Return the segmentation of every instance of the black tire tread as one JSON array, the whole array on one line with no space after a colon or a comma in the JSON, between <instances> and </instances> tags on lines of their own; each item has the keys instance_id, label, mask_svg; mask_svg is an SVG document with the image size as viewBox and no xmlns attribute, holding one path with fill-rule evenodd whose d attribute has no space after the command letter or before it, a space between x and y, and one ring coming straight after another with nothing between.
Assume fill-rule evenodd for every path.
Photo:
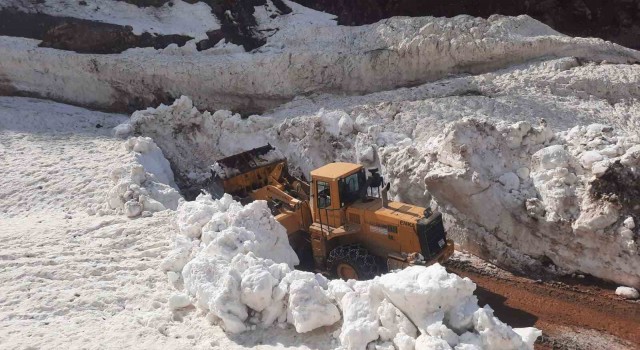
<instances>
[{"instance_id":1,"label":"black tire tread","mask_svg":"<svg viewBox=\"0 0 640 350\"><path fill-rule=\"evenodd\" d=\"M339 264L344 263L351 265L356 271L360 280L366 280L374 277L379 273L378 264L375 256L371 255L366 248L358 244L347 244L349 245L338 246L329 253L327 260L327 266L329 267L329 271L335 275L337 275L337 268Z\"/></svg>"}]
</instances>

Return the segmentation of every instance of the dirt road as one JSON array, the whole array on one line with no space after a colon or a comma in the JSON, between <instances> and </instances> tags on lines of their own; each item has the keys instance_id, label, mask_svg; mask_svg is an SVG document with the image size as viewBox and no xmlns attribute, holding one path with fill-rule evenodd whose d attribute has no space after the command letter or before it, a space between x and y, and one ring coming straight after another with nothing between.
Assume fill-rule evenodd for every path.
<instances>
[{"instance_id":1,"label":"dirt road","mask_svg":"<svg viewBox=\"0 0 640 350\"><path fill-rule=\"evenodd\" d=\"M508 324L514 327L525 327L533 325L543 331L543 336L536 344L536 349L585 349L589 350L640 349L640 301L627 301L615 295L615 286L590 278L571 278L536 280L514 275L473 257L456 255L446 266L450 271L472 279L477 285L477 294L481 305L489 304L495 311L495 315Z\"/></svg>"}]
</instances>

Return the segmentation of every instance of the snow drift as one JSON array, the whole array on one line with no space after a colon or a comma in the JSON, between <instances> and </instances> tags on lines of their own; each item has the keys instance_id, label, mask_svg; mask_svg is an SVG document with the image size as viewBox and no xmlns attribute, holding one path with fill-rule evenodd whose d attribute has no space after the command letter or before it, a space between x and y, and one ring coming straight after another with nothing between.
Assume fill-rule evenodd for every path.
<instances>
[{"instance_id":1,"label":"snow drift","mask_svg":"<svg viewBox=\"0 0 640 350\"><path fill-rule=\"evenodd\" d=\"M299 260L289 245L285 230L273 217L264 201L256 201L243 207L226 195L219 200L212 200L209 195L202 195L192 202L182 202L177 209L176 224L179 230L174 242L175 250L163 261L162 268L167 272L169 280L180 292L170 298L170 307L174 309L184 308L192 304L207 315L208 319L233 333L285 323L291 324L297 332L303 333L342 321L339 337L342 346L347 349L365 349L372 343L390 349L532 349L534 340L542 333L534 328L513 329L495 318L490 307L480 308L474 295L475 285L471 280L447 273L443 266L413 267L397 272L387 274L370 281L329 281L320 274L292 270Z\"/></svg>"},{"instance_id":2,"label":"snow drift","mask_svg":"<svg viewBox=\"0 0 640 350\"><path fill-rule=\"evenodd\" d=\"M311 10L287 1L293 12L271 18L265 8L258 8L256 32L270 32L265 45L248 54L238 46L221 43L206 51L196 52L194 40L179 48L171 47L163 50L133 49L117 55L81 54L37 47L38 40L4 37L0 38L3 56L0 66L0 91L19 92L101 109L130 110L157 104L187 94L200 106L211 110L228 109L250 113L275 107L300 95L313 92L362 93L413 85L459 73L481 73L545 57L575 57L588 61L619 63L634 63L640 60L638 52L598 39L569 38L526 16L513 17L493 16L487 19L458 16L454 18L393 18L370 25L355 27L336 26L333 16ZM201 29L194 28L184 31L190 33ZM196 6L181 3L181 7Z\"/></svg>"}]
</instances>

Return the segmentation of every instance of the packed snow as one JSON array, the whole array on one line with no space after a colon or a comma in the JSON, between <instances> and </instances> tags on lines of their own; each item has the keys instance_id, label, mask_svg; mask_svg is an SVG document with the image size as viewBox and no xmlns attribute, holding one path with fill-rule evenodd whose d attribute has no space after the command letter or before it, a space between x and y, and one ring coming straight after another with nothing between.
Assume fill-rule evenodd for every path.
<instances>
[{"instance_id":1,"label":"packed snow","mask_svg":"<svg viewBox=\"0 0 640 350\"><path fill-rule=\"evenodd\" d=\"M537 59L571 57L586 61L626 64L640 62L640 53L599 39L572 38L559 34L547 26L526 16L513 17L493 16L487 19L459 16L452 18L391 18L374 24L358 27L339 26L325 15L288 2L294 12L258 23L260 28L278 28L264 46L252 52L240 52L225 44L200 52L195 51L195 43L188 44L186 49L169 48L165 50L133 49L118 55L92 55L37 47L38 40L6 37L0 38L4 58L0 62L1 89L50 98L90 107L127 109L130 105L151 105L170 96L188 95L202 108L211 110L224 109L253 112L275 107L300 95L320 92L345 93L353 94L393 89L445 78L453 74L478 74ZM589 92L588 77L581 77L580 84ZM614 76L624 79L624 74L617 72Z\"/></svg>"},{"instance_id":2,"label":"packed snow","mask_svg":"<svg viewBox=\"0 0 640 350\"><path fill-rule=\"evenodd\" d=\"M232 333L289 324L299 333L306 333L325 326L331 326L343 320L337 337L344 349L364 350L373 345L393 349L469 349L533 349L533 344L541 332L534 328L513 329L495 318L491 307L480 308L473 293L476 287L472 281L449 273L439 264L428 267L417 266L386 274L369 281L356 281L328 280L322 275L292 269L298 264L298 259L289 244L284 227L275 220L265 202L258 201L242 206L227 194L218 200L212 199L210 195L202 194L194 202L181 202L177 210L176 225L179 229L174 239L173 250L162 263L162 269L166 271L168 280L178 291L169 299L171 309L177 310L193 305L215 324Z\"/></svg>"}]
</instances>

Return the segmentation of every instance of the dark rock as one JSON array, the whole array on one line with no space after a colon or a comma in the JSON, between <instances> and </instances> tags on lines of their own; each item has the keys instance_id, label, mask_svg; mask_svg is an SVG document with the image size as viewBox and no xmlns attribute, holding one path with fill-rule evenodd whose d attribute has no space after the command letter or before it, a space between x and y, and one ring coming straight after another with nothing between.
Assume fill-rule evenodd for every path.
<instances>
[{"instance_id":1,"label":"dark rock","mask_svg":"<svg viewBox=\"0 0 640 350\"><path fill-rule=\"evenodd\" d=\"M202 0L212 8L213 14L217 17L220 22L221 28L220 30L226 40L234 44L243 46L246 51L251 51L265 44L266 40L261 34L256 32L257 22L254 15L256 6L266 6L267 0ZM272 4L277 8L277 15L286 15L293 11L281 0L271 0ZM200 46L205 49L217 44L210 37L208 43L203 42Z\"/></svg>"},{"instance_id":2,"label":"dark rock","mask_svg":"<svg viewBox=\"0 0 640 350\"><path fill-rule=\"evenodd\" d=\"M31 38L42 40L39 46L74 51L81 53L108 54L119 53L127 49L137 47L153 47L157 49L162 48L174 43L180 46L184 45L192 37L181 35L154 35L147 33L140 35L135 35L131 27L67 17L59 17L38 13L23 13L13 9L0 9L0 35Z\"/></svg>"},{"instance_id":3,"label":"dark rock","mask_svg":"<svg viewBox=\"0 0 640 350\"><path fill-rule=\"evenodd\" d=\"M604 174L590 183L589 193L593 198L607 200L618 204L622 206L623 211L640 216L640 173L637 169L623 165L620 161L616 161L608 167Z\"/></svg>"},{"instance_id":4,"label":"dark rock","mask_svg":"<svg viewBox=\"0 0 640 350\"><path fill-rule=\"evenodd\" d=\"M224 35L221 30L214 30L206 33L208 38L202 40L197 43L196 44L197 50L200 51L206 50L216 45L220 40L224 39Z\"/></svg>"},{"instance_id":5,"label":"dark rock","mask_svg":"<svg viewBox=\"0 0 640 350\"><path fill-rule=\"evenodd\" d=\"M119 53L129 48L139 46L139 38L128 28L120 26L103 23L90 23L66 22L52 28L46 32L39 46L74 51L81 53L98 53L102 54Z\"/></svg>"}]
</instances>

